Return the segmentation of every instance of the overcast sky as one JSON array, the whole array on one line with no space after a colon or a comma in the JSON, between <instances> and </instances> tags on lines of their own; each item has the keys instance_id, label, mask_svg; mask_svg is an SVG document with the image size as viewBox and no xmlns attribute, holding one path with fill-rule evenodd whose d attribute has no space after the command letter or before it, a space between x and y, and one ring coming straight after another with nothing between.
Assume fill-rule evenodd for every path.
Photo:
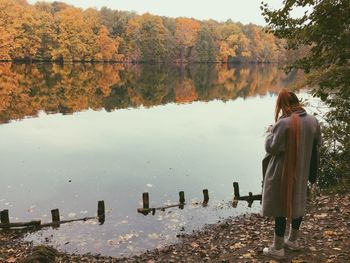
<instances>
[{"instance_id":1,"label":"overcast sky","mask_svg":"<svg viewBox=\"0 0 350 263\"><path fill-rule=\"evenodd\" d=\"M261 0L89 0L66 0L62 1L78 7L84 8L93 7L100 8L104 6L114 9L126 11L136 11L139 15L148 12L154 14L163 16L176 17L182 16L187 17L191 17L202 20L203 19L214 19L220 21L231 19L236 22L240 22L244 24L253 23L261 25L265 24L259 8ZM264 0L273 7L276 8L280 6L283 0ZM35 0L28 0L29 3L33 3L38 2Z\"/></svg>"}]
</instances>

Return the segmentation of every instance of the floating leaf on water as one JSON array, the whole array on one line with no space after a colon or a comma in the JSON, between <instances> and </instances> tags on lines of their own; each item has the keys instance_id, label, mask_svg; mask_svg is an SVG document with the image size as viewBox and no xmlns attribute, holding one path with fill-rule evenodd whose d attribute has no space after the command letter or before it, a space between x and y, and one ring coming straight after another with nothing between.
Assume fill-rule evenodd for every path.
<instances>
[{"instance_id":1,"label":"floating leaf on water","mask_svg":"<svg viewBox=\"0 0 350 263\"><path fill-rule=\"evenodd\" d=\"M119 240L121 241L125 241L123 242L127 241L135 236L135 234L133 233L127 233L127 234L120 236L119 235Z\"/></svg>"},{"instance_id":2,"label":"floating leaf on water","mask_svg":"<svg viewBox=\"0 0 350 263\"><path fill-rule=\"evenodd\" d=\"M77 217L76 216L76 213L72 212L68 214L68 217L73 218Z\"/></svg>"},{"instance_id":3,"label":"floating leaf on water","mask_svg":"<svg viewBox=\"0 0 350 263\"><path fill-rule=\"evenodd\" d=\"M163 246L165 245L159 244L156 246L156 249L160 249L159 250L165 247Z\"/></svg>"},{"instance_id":4,"label":"floating leaf on water","mask_svg":"<svg viewBox=\"0 0 350 263\"><path fill-rule=\"evenodd\" d=\"M156 233L150 233L152 234L148 234L148 238L151 239L158 239L159 237L160 236Z\"/></svg>"},{"instance_id":5,"label":"floating leaf on water","mask_svg":"<svg viewBox=\"0 0 350 263\"><path fill-rule=\"evenodd\" d=\"M119 243L118 241L114 240L107 240L107 244L111 246L116 245Z\"/></svg>"},{"instance_id":6,"label":"floating leaf on water","mask_svg":"<svg viewBox=\"0 0 350 263\"><path fill-rule=\"evenodd\" d=\"M171 205L172 204L171 200L166 200L164 203L164 205Z\"/></svg>"},{"instance_id":7,"label":"floating leaf on water","mask_svg":"<svg viewBox=\"0 0 350 263\"><path fill-rule=\"evenodd\" d=\"M87 221L83 223L86 224L94 225L98 224L98 222L93 220L87 220Z\"/></svg>"},{"instance_id":8,"label":"floating leaf on water","mask_svg":"<svg viewBox=\"0 0 350 263\"><path fill-rule=\"evenodd\" d=\"M127 249L131 251L132 253L134 251L134 247L130 245L126 247L128 248Z\"/></svg>"}]
</instances>

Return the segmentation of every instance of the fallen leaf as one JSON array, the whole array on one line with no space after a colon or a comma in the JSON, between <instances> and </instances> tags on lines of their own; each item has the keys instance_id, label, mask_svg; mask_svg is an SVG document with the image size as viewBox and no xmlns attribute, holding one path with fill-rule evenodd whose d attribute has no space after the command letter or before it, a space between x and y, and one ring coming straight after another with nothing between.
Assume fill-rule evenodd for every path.
<instances>
[{"instance_id":1,"label":"fallen leaf","mask_svg":"<svg viewBox=\"0 0 350 263\"><path fill-rule=\"evenodd\" d=\"M327 230L325 231L324 232L324 236L331 236L335 233L333 231Z\"/></svg>"},{"instance_id":2,"label":"fallen leaf","mask_svg":"<svg viewBox=\"0 0 350 263\"><path fill-rule=\"evenodd\" d=\"M196 242L192 242L191 245L191 247L196 248L200 246L196 243Z\"/></svg>"},{"instance_id":3,"label":"fallen leaf","mask_svg":"<svg viewBox=\"0 0 350 263\"><path fill-rule=\"evenodd\" d=\"M246 253L242 255L244 259L245 258L252 258L252 257L251 253Z\"/></svg>"},{"instance_id":4,"label":"fallen leaf","mask_svg":"<svg viewBox=\"0 0 350 263\"><path fill-rule=\"evenodd\" d=\"M231 251L232 250L235 249L239 249L245 246L246 245L244 245L240 242L236 243L234 245L230 246Z\"/></svg>"},{"instance_id":5,"label":"fallen leaf","mask_svg":"<svg viewBox=\"0 0 350 263\"><path fill-rule=\"evenodd\" d=\"M323 213L318 215L316 213L315 217L318 218L325 218L329 215L327 213Z\"/></svg>"},{"instance_id":6,"label":"fallen leaf","mask_svg":"<svg viewBox=\"0 0 350 263\"><path fill-rule=\"evenodd\" d=\"M308 248L312 251L316 251L317 249L313 246L311 246Z\"/></svg>"},{"instance_id":7,"label":"fallen leaf","mask_svg":"<svg viewBox=\"0 0 350 263\"><path fill-rule=\"evenodd\" d=\"M6 260L7 263L11 263L16 262L16 258L15 257L11 257Z\"/></svg>"}]
</instances>

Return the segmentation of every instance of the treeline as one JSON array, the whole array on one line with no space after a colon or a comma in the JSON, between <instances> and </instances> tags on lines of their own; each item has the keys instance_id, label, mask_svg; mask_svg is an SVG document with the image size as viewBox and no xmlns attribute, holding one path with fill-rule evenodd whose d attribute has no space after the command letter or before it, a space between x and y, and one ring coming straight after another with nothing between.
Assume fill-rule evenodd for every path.
<instances>
[{"instance_id":1,"label":"treeline","mask_svg":"<svg viewBox=\"0 0 350 263\"><path fill-rule=\"evenodd\" d=\"M103 109L110 111L122 108L136 108L141 106L148 107L174 102L179 103L188 103L194 101L208 101L216 99L226 101L242 97L264 95L268 93L277 93L283 87L294 82L300 75L295 73L287 76L272 65L246 65L231 67L225 64L193 64L187 67L165 67L159 64L153 65L144 64L140 65L122 64L101 64L93 65L89 63L82 63L62 65L58 64L32 64L0 63L0 123L5 123L13 120L22 119L29 116L36 116L39 112L68 114L88 109L98 110Z\"/></svg>"},{"instance_id":2,"label":"treeline","mask_svg":"<svg viewBox=\"0 0 350 263\"><path fill-rule=\"evenodd\" d=\"M195 19L162 17L149 14L138 15L132 12L118 11L104 7L99 10L89 8L84 10L59 2L47 3L42 1L30 6L25 0L0 0L0 60L7 61L48 61L69 62L76 61L89 62L100 61L139 62L270 62L284 62L289 55L284 48L285 42L276 38L271 34L265 33L262 27L253 24L245 25L230 20L220 23L213 20L200 21Z\"/></svg>"}]
</instances>

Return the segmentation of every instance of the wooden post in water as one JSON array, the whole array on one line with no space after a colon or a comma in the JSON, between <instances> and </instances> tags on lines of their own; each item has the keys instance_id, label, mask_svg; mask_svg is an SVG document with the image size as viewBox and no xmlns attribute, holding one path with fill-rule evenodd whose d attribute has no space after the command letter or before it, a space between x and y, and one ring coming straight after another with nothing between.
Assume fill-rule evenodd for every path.
<instances>
[{"instance_id":1,"label":"wooden post in water","mask_svg":"<svg viewBox=\"0 0 350 263\"><path fill-rule=\"evenodd\" d=\"M52 221L53 223L61 221L60 220L60 218L59 209L52 209L51 212L52 217Z\"/></svg>"},{"instance_id":2,"label":"wooden post in water","mask_svg":"<svg viewBox=\"0 0 350 263\"><path fill-rule=\"evenodd\" d=\"M185 200L185 198L184 191L180 191L179 194L179 208L182 209L184 208Z\"/></svg>"},{"instance_id":3,"label":"wooden post in water","mask_svg":"<svg viewBox=\"0 0 350 263\"><path fill-rule=\"evenodd\" d=\"M234 182L233 184L234 190L234 199L237 199L238 200L240 196L239 191L239 186L238 182Z\"/></svg>"},{"instance_id":4,"label":"wooden post in water","mask_svg":"<svg viewBox=\"0 0 350 263\"><path fill-rule=\"evenodd\" d=\"M143 195L143 208L145 209L149 209L149 196L148 192L144 192Z\"/></svg>"},{"instance_id":5,"label":"wooden post in water","mask_svg":"<svg viewBox=\"0 0 350 263\"><path fill-rule=\"evenodd\" d=\"M179 202L180 204L184 204L185 202L185 198L184 191L180 191L179 194Z\"/></svg>"},{"instance_id":6,"label":"wooden post in water","mask_svg":"<svg viewBox=\"0 0 350 263\"><path fill-rule=\"evenodd\" d=\"M1 223L5 223L6 224L10 223L9 218L9 211L6 209L0 212L0 217Z\"/></svg>"},{"instance_id":7,"label":"wooden post in water","mask_svg":"<svg viewBox=\"0 0 350 263\"><path fill-rule=\"evenodd\" d=\"M208 189L203 189L204 200L203 201L203 206L207 206L209 199Z\"/></svg>"},{"instance_id":8,"label":"wooden post in water","mask_svg":"<svg viewBox=\"0 0 350 263\"><path fill-rule=\"evenodd\" d=\"M56 225L58 228L60 220L60 216L59 209L52 209L51 211L52 219L52 223L55 223L55 227Z\"/></svg>"},{"instance_id":9,"label":"wooden post in water","mask_svg":"<svg viewBox=\"0 0 350 263\"><path fill-rule=\"evenodd\" d=\"M252 205L253 201L254 201L252 192L249 192L249 196L247 202L248 200L248 207L250 208Z\"/></svg>"},{"instance_id":10,"label":"wooden post in water","mask_svg":"<svg viewBox=\"0 0 350 263\"><path fill-rule=\"evenodd\" d=\"M99 222L102 225L105 221L105 205L103 200L99 201L98 200L98 205L97 214Z\"/></svg>"},{"instance_id":11,"label":"wooden post in water","mask_svg":"<svg viewBox=\"0 0 350 263\"><path fill-rule=\"evenodd\" d=\"M6 208L4 211L3 209L0 213L0 219L1 223L5 224L9 224L10 223L9 216L9 212ZM8 227L4 227L5 230Z\"/></svg>"}]
</instances>

